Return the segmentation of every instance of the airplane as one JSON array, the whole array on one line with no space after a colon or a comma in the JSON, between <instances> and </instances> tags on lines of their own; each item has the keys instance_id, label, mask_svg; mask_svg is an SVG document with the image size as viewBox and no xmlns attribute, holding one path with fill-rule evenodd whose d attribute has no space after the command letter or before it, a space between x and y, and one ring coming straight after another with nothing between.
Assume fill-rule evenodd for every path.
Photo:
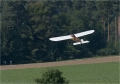
<instances>
[{"instance_id":1,"label":"airplane","mask_svg":"<svg viewBox=\"0 0 120 84\"><path fill-rule=\"evenodd\" d=\"M90 34L91 34L96 30L88 30L90 31L86 31L79 33L69 35L56 37L49 38L49 40L54 41L59 41L71 39L76 42L74 43L73 44L73 45L77 45L87 43L89 43L89 41L85 41L82 39L77 38L80 37Z\"/></svg>"}]
</instances>

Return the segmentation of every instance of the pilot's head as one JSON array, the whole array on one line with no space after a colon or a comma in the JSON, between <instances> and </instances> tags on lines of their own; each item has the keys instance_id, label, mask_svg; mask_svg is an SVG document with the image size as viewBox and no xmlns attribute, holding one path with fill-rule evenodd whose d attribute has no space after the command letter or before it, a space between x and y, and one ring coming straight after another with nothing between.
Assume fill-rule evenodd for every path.
<instances>
[{"instance_id":1,"label":"pilot's head","mask_svg":"<svg viewBox=\"0 0 120 84\"><path fill-rule=\"evenodd\" d=\"M71 34L71 37L75 37L75 35L73 34Z\"/></svg>"}]
</instances>

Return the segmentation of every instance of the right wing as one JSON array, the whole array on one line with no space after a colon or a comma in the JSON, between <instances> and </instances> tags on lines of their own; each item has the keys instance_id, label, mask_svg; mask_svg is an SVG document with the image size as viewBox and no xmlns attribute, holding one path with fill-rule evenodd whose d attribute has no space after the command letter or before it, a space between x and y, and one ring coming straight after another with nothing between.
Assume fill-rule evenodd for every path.
<instances>
[{"instance_id":1,"label":"right wing","mask_svg":"<svg viewBox=\"0 0 120 84\"><path fill-rule=\"evenodd\" d=\"M64 40L71 39L73 38L69 35L65 35L67 36L61 36L57 37L49 38L49 40L54 41L59 41Z\"/></svg>"},{"instance_id":2,"label":"right wing","mask_svg":"<svg viewBox=\"0 0 120 84\"><path fill-rule=\"evenodd\" d=\"M95 31L94 30L90 30L88 31L87 31L79 33L73 34L77 37L85 36L86 35L91 34Z\"/></svg>"}]
</instances>

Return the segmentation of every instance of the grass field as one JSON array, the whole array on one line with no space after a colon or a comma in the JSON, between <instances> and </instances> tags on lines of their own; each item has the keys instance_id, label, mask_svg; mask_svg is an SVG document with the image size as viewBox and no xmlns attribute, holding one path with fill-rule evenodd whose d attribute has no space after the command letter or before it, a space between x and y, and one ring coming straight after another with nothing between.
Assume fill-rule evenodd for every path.
<instances>
[{"instance_id":1,"label":"grass field","mask_svg":"<svg viewBox=\"0 0 120 84\"><path fill-rule=\"evenodd\" d=\"M109 63L104 63L88 64L75 65L61 66L56 67L40 68L23 69L15 70L3 70L0 72L1 76L1 82L0 84L4 84L8 83L15 84L37 84L34 81L34 79L39 78L41 77L43 72L47 71L48 68L53 68L58 69L63 72L63 77L64 77L70 81L70 84L110 84L110 83L114 84L118 84L120 83L119 80L119 62L111 62Z\"/></svg>"}]
</instances>

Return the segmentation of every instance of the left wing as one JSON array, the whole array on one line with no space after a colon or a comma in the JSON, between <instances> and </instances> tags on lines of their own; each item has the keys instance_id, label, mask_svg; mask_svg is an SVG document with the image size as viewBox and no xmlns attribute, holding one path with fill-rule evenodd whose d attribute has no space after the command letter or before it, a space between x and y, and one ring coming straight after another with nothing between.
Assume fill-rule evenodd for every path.
<instances>
[{"instance_id":1,"label":"left wing","mask_svg":"<svg viewBox=\"0 0 120 84\"><path fill-rule=\"evenodd\" d=\"M57 37L49 38L49 40L54 41L59 41L64 40L71 39L73 38L69 35L65 35L67 36L61 36Z\"/></svg>"}]
</instances>

